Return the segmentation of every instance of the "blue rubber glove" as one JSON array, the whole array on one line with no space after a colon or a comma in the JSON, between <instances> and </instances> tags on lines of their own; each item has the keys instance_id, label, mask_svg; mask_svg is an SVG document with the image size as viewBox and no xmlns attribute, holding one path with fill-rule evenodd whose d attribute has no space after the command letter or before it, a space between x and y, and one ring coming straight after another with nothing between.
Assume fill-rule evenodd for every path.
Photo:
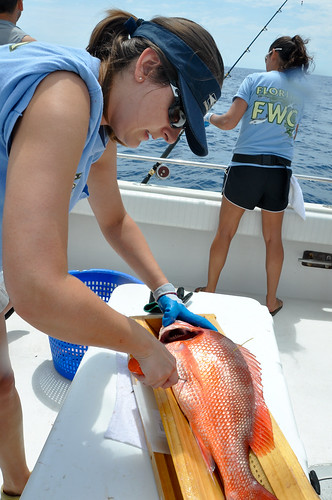
<instances>
[{"instance_id":1,"label":"blue rubber glove","mask_svg":"<svg viewBox=\"0 0 332 500\"><path fill-rule=\"evenodd\" d=\"M180 320L188 323L194 326L198 326L204 328L212 330L217 331L217 328L205 318L204 318L189 311L179 298L174 294L167 294L160 297L157 301L159 306L163 313L162 325L165 327L173 323L177 320Z\"/></svg>"}]
</instances>

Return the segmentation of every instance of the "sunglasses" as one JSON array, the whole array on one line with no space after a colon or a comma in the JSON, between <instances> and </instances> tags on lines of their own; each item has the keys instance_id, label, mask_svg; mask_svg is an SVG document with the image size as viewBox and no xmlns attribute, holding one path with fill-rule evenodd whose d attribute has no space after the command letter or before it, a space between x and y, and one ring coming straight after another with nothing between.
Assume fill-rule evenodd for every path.
<instances>
[{"instance_id":1,"label":"sunglasses","mask_svg":"<svg viewBox=\"0 0 332 500\"><path fill-rule=\"evenodd\" d=\"M267 60L268 56L270 56L273 52L273 50L278 51L282 51L282 48L273 48L272 50L267 53L269 54L266 54L265 59L265 63Z\"/></svg>"},{"instance_id":2,"label":"sunglasses","mask_svg":"<svg viewBox=\"0 0 332 500\"><path fill-rule=\"evenodd\" d=\"M174 84L170 82L170 86L172 90L174 96L174 100L172 104L168 110L169 119L171 128L184 128L186 121L186 117L182 106L179 89Z\"/></svg>"}]
</instances>

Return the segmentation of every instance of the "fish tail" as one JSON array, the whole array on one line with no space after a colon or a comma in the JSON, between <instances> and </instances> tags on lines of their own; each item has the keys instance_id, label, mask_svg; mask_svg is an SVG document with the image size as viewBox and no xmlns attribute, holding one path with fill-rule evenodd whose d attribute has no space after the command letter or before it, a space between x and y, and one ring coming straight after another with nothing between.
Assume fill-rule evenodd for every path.
<instances>
[{"instance_id":1,"label":"fish tail","mask_svg":"<svg viewBox=\"0 0 332 500\"><path fill-rule=\"evenodd\" d=\"M255 481L253 485L252 491L249 492L253 495L249 497L253 499L254 500L277 500L277 497L266 489L259 483Z\"/></svg>"},{"instance_id":2,"label":"fish tail","mask_svg":"<svg viewBox=\"0 0 332 500\"><path fill-rule=\"evenodd\" d=\"M261 369L259 363L253 354L244 347L240 346L238 347L247 364L252 378L255 395L255 412L252 437L249 443L251 448L257 456L263 456L275 448L272 425L270 414L265 402L263 394L263 389L261 379Z\"/></svg>"},{"instance_id":3,"label":"fish tail","mask_svg":"<svg viewBox=\"0 0 332 500\"><path fill-rule=\"evenodd\" d=\"M226 500L244 500L242 499L249 500L278 500L276 496L272 493L271 493L266 489L259 483L254 479L250 485L250 488L247 484L245 491L239 491L238 489L233 491L227 491L227 488L225 491Z\"/></svg>"}]
</instances>

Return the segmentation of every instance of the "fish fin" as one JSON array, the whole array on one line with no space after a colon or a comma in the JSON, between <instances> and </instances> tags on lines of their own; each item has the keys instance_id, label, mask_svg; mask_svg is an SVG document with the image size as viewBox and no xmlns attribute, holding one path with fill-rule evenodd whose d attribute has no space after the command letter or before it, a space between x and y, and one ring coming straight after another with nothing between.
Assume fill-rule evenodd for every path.
<instances>
[{"instance_id":1,"label":"fish fin","mask_svg":"<svg viewBox=\"0 0 332 500\"><path fill-rule=\"evenodd\" d=\"M197 391L198 389L203 393L204 384L202 379L200 370L199 365L195 357L189 348L186 341L180 341L176 350L185 358L190 368L191 373L193 377L198 384ZM190 425L195 438L197 442L203 457L205 463L211 475L214 471L216 466L215 462L211 453L204 443L198 431L193 423L191 421Z\"/></svg>"},{"instance_id":2,"label":"fish fin","mask_svg":"<svg viewBox=\"0 0 332 500\"><path fill-rule=\"evenodd\" d=\"M253 354L243 346L238 346L238 347L246 362L250 372L253 384L255 395L255 413L252 438L249 443L252 450L258 456L264 455L271 451L275 446L274 442L272 424L270 414L265 402L263 394L263 388L261 378L261 368L259 362Z\"/></svg>"},{"instance_id":3,"label":"fish fin","mask_svg":"<svg viewBox=\"0 0 332 500\"><path fill-rule=\"evenodd\" d=\"M191 425L191 428L197 442L202 454L204 461L205 462L208 469L211 474L214 472L216 465L212 455L210 451L206 446L199 435L199 434L195 429L195 427Z\"/></svg>"}]
</instances>

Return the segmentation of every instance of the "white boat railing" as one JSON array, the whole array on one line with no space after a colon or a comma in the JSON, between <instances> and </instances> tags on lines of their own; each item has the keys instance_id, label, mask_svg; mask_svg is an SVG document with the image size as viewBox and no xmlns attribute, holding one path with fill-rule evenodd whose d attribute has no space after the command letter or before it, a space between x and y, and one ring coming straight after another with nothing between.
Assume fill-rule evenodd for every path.
<instances>
[{"instance_id":1,"label":"white boat railing","mask_svg":"<svg viewBox=\"0 0 332 500\"><path fill-rule=\"evenodd\" d=\"M116 157L123 159L128 159L142 161L147 161L155 163L166 164L170 164L188 166L193 166L201 168L213 169L217 170L221 170L225 171L228 167L227 165L217 164L205 162L207 163L192 161L155 157L145 156L133 154L122 153L118 153ZM315 176L299 174L292 174L298 179L311 181L332 183L332 178Z\"/></svg>"}]
</instances>

